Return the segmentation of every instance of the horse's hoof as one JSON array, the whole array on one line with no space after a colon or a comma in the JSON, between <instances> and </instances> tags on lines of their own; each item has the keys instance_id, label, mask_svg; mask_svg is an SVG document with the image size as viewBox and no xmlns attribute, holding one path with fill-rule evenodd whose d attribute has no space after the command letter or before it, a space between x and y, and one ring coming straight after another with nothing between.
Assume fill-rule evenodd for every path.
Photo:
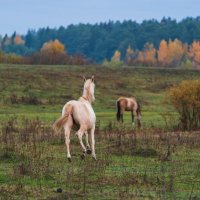
<instances>
[{"instance_id":1,"label":"horse's hoof","mask_svg":"<svg viewBox=\"0 0 200 200\"><path fill-rule=\"evenodd\" d=\"M71 158L69 157L68 156L68 161L71 162Z\"/></svg>"},{"instance_id":2,"label":"horse's hoof","mask_svg":"<svg viewBox=\"0 0 200 200\"><path fill-rule=\"evenodd\" d=\"M86 154L91 154L93 152L89 149L88 148L86 152L88 153Z\"/></svg>"},{"instance_id":3,"label":"horse's hoof","mask_svg":"<svg viewBox=\"0 0 200 200\"><path fill-rule=\"evenodd\" d=\"M92 156L95 161L97 161L96 156Z\"/></svg>"},{"instance_id":4,"label":"horse's hoof","mask_svg":"<svg viewBox=\"0 0 200 200\"><path fill-rule=\"evenodd\" d=\"M61 188L57 188L56 192L58 193L62 193L62 189Z\"/></svg>"},{"instance_id":5,"label":"horse's hoof","mask_svg":"<svg viewBox=\"0 0 200 200\"><path fill-rule=\"evenodd\" d=\"M86 159L85 158L85 154L82 154L81 157L82 160Z\"/></svg>"}]
</instances>

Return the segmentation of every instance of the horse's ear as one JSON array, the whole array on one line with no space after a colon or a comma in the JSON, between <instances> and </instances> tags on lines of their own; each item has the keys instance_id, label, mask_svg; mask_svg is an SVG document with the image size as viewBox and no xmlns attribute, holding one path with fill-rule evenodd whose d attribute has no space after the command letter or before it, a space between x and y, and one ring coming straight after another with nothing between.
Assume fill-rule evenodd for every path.
<instances>
[{"instance_id":1,"label":"horse's ear","mask_svg":"<svg viewBox=\"0 0 200 200\"><path fill-rule=\"evenodd\" d=\"M84 83L86 81L86 77L84 75L83 77Z\"/></svg>"},{"instance_id":2,"label":"horse's ear","mask_svg":"<svg viewBox=\"0 0 200 200\"><path fill-rule=\"evenodd\" d=\"M94 76L93 74L91 78L92 82L94 82Z\"/></svg>"}]
</instances>

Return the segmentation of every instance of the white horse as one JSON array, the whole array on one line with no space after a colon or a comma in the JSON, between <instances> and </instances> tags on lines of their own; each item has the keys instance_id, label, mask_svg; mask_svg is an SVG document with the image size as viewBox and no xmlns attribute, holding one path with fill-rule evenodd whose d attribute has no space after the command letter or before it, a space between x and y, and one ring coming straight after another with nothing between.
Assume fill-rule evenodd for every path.
<instances>
[{"instance_id":1,"label":"white horse","mask_svg":"<svg viewBox=\"0 0 200 200\"><path fill-rule=\"evenodd\" d=\"M83 95L77 100L72 100L66 103L63 108L62 111L62 116L58 119L56 121L53 126L53 127L56 132L60 131L62 127L64 127L65 133L65 141L67 148L67 157L70 162L71 162L70 146L70 133L71 129L77 130L76 134L78 137L81 145L83 149L83 155L80 157L84 158L88 152L88 154L92 153L92 157L96 160L95 147L95 141L94 134L95 128L96 116L93 109L91 104L95 101L94 92L95 85L94 82L94 76L92 76L91 79L86 80L85 76L84 79L84 84ZM85 133L86 137L86 148L84 144L83 145L82 137ZM88 140L88 133L90 134L91 140L91 151L90 148L89 142Z\"/></svg>"}]
</instances>

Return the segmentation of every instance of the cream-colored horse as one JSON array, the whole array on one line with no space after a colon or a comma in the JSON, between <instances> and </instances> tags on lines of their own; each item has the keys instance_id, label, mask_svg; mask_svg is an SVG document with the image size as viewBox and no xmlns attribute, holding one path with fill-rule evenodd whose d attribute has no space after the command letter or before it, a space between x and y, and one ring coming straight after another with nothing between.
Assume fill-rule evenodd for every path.
<instances>
[{"instance_id":1,"label":"cream-colored horse","mask_svg":"<svg viewBox=\"0 0 200 200\"><path fill-rule=\"evenodd\" d=\"M132 97L130 98L124 97L120 97L119 99L118 97L117 104L117 115L116 113L117 120L123 122L123 115L124 111L131 111L132 121L132 125L134 128L134 116L135 112L137 116L138 127L141 127L141 114L140 105L136 100L136 99Z\"/></svg>"},{"instance_id":2,"label":"cream-colored horse","mask_svg":"<svg viewBox=\"0 0 200 200\"><path fill-rule=\"evenodd\" d=\"M84 158L86 154L86 153L90 154L92 149L92 156L96 161L95 146L95 140L94 136L95 126L96 117L93 109L91 104L95 100L94 93L95 84L94 83L94 76L92 76L91 79L86 80L84 76L84 84L83 95L77 100L72 100L66 103L63 108L62 111L62 116L54 123L53 127L56 132L60 131L61 128L64 127L65 133L65 141L67 148L67 157L69 161L71 161L70 146L70 133L71 129L77 130L76 134L78 137L81 145L83 149L83 153L82 158ZM86 137L86 148L83 143L82 138L85 133ZM88 133L90 134L91 140L91 151L88 139Z\"/></svg>"}]
</instances>

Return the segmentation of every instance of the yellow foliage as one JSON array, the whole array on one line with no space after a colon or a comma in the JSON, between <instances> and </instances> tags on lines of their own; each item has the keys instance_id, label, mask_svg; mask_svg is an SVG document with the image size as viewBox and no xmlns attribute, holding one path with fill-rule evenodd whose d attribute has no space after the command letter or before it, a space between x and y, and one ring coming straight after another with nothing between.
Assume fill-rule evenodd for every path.
<instances>
[{"instance_id":1,"label":"yellow foliage","mask_svg":"<svg viewBox=\"0 0 200 200\"><path fill-rule=\"evenodd\" d=\"M177 86L175 86L169 89L167 93L167 98L169 101L175 108L179 113L180 115L180 119L181 123L185 129L190 129L200 127L200 80L186 80L188 81L183 81Z\"/></svg>"},{"instance_id":2,"label":"yellow foliage","mask_svg":"<svg viewBox=\"0 0 200 200\"><path fill-rule=\"evenodd\" d=\"M41 47L41 52L48 53L56 54L57 53L63 53L65 52L65 48L63 44L56 39L57 40L47 42L43 44L42 49Z\"/></svg>"},{"instance_id":3,"label":"yellow foliage","mask_svg":"<svg viewBox=\"0 0 200 200\"><path fill-rule=\"evenodd\" d=\"M200 66L200 42L198 41L193 41L193 42L189 48L188 55L191 60L192 60L193 64L193 65Z\"/></svg>"},{"instance_id":4,"label":"yellow foliage","mask_svg":"<svg viewBox=\"0 0 200 200\"><path fill-rule=\"evenodd\" d=\"M116 50L111 60L115 62L116 61L120 61L121 54L120 51Z\"/></svg>"},{"instance_id":5,"label":"yellow foliage","mask_svg":"<svg viewBox=\"0 0 200 200\"><path fill-rule=\"evenodd\" d=\"M67 54L66 54L64 45L56 39L57 40L47 42L43 44L43 45L40 51L40 62L46 64L52 64L61 63L65 63L67 58Z\"/></svg>"},{"instance_id":6,"label":"yellow foliage","mask_svg":"<svg viewBox=\"0 0 200 200\"><path fill-rule=\"evenodd\" d=\"M133 49L129 46L126 50L126 62L127 64L131 64L133 55L134 53Z\"/></svg>"}]
</instances>

